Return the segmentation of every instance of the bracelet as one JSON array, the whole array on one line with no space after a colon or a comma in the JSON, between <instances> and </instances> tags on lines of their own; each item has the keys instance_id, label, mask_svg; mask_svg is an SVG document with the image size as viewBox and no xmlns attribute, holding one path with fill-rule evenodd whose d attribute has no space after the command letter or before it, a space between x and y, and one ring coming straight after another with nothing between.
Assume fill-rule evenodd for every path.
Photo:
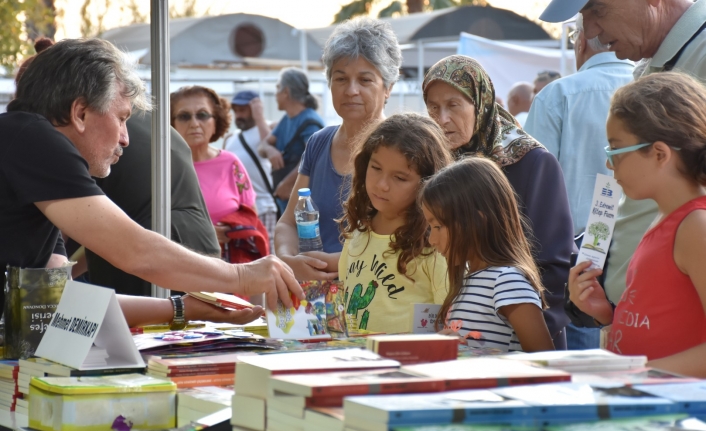
<instances>
[{"instance_id":1,"label":"bracelet","mask_svg":"<svg viewBox=\"0 0 706 431\"><path fill-rule=\"evenodd\" d=\"M180 296L171 296L170 299L172 301L173 307L174 312L172 321L170 325L170 330L183 330L187 326L187 322L185 318L185 310L183 298Z\"/></svg>"}]
</instances>

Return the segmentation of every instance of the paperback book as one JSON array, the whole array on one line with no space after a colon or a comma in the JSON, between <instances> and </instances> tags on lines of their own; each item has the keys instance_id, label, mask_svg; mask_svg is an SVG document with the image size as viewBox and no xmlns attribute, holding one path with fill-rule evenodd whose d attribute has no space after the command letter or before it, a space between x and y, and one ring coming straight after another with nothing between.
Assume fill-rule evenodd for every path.
<instances>
[{"instance_id":1,"label":"paperback book","mask_svg":"<svg viewBox=\"0 0 706 431\"><path fill-rule=\"evenodd\" d=\"M285 308L282 302L278 301L277 310L266 310L270 338L308 340L322 340L347 336L347 330L344 311L344 300L340 282L324 281L306 281L300 283L305 293L305 299L300 300L291 294L293 306L289 308Z\"/></svg>"}]
</instances>

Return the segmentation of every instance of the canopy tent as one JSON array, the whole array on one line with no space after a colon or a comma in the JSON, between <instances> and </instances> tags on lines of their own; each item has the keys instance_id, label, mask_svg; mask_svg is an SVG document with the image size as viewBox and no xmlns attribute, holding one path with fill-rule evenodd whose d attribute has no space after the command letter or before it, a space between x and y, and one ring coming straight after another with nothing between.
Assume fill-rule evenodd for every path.
<instances>
[{"instance_id":1,"label":"canopy tent","mask_svg":"<svg viewBox=\"0 0 706 431\"><path fill-rule=\"evenodd\" d=\"M249 62L257 63L257 59L300 61L300 31L276 19L263 16L239 13L208 17L175 19L169 21L170 49L171 65L208 65ZM141 64L150 64L150 24L135 24L129 26L108 30L100 36L127 52L136 53ZM312 38L307 37L307 61L319 63L322 50ZM282 67L283 63L278 63L276 67Z\"/></svg>"},{"instance_id":2,"label":"canopy tent","mask_svg":"<svg viewBox=\"0 0 706 431\"><path fill-rule=\"evenodd\" d=\"M566 64L575 65L575 56L573 50L560 51L556 49L536 48L495 41L462 32L460 39L457 53L471 57L479 61L490 77L495 87L496 95L505 100L513 84L522 81L532 82L538 73L545 70L552 70L561 71L562 55ZM572 66L571 71L575 71L575 66Z\"/></svg>"}]
</instances>

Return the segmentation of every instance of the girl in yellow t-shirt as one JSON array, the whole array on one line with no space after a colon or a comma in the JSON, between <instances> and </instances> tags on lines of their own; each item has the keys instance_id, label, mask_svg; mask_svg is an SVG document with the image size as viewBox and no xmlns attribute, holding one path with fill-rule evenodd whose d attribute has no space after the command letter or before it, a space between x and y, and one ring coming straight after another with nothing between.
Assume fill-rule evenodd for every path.
<instances>
[{"instance_id":1,"label":"girl in yellow t-shirt","mask_svg":"<svg viewBox=\"0 0 706 431\"><path fill-rule=\"evenodd\" d=\"M350 194L344 205L344 215L340 222L345 242L339 262L339 277L344 283L349 331L355 332L360 330L391 333L409 332L411 325L413 303L442 303L447 294L447 272L445 259L428 246L426 222L417 201L417 195L423 180L431 176L451 162L444 133L432 119L409 113L394 115L379 123L373 124L362 136L354 157L354 170Z\"/></svg>"}]
</instances>

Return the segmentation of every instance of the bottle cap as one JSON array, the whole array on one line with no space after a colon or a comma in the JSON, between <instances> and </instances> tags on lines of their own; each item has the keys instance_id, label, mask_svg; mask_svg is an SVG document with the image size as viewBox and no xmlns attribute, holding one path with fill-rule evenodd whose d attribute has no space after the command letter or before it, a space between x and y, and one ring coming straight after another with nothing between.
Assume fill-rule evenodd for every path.
<instances>
[{"instance_id":1,"label":"bottle cap","mask_svg":"<svg viewBox=\"0 0 706 431\"><path fill-rule=\"evenodd\" d=\"M309 188L302 188L298 190L298 196L302 197L306 197L311 195L311 192Z\"/></svg>"}]
</instances>

